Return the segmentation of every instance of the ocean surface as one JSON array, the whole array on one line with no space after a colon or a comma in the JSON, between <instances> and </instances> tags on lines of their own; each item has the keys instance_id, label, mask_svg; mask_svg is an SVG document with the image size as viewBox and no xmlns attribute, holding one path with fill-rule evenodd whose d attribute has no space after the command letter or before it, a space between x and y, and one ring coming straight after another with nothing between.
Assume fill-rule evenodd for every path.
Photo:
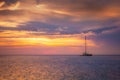
<instances>
[{"instance_id":1,"label":"ocean surface","mask_svg":"<svg viewBox=\"0 0 120 80\"><path fill-rule=\"evenodd\" d=\"M120 56L0 56L0 80L120 80Z\"/></svg>"}]
</instances>

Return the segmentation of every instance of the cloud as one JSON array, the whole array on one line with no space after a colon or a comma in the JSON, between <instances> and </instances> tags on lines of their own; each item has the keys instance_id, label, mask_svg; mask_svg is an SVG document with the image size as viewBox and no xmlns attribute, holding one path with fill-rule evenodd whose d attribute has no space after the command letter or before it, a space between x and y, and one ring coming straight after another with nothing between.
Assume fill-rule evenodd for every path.
<instances>
[{"instance_id":1,"label":"cloud","mask_svg":"<svg viewBox=\"0 0 120 80\"><path fill-rule=\"evenodd\" d=\"M28 15L26 14L28 13L23 10L13 10L15 11L7 10L0 10L0 19L1 17L0 22L0 26L9 27L16 27L20 25L22 25L26 22L30 20ZM25 16L27 17L24 17Z\"/></svg>"},{"instance_id":2,"label":"cloud","mask_svg":"<svg viewBox=\"0 0 120 80\"><path fill-rule=\"evenodd\" d=\"M12 1L8 0L0 0L0 10L17 10L20 5L20 2L17 0L10 0Z\"/></svg>"},{"instance_id":3,"label":"cloud","mask_svg":"<svg viewBox=\"0 0 120 80\"><path fill-rule=\"evenodd\" d=\"M110 34L115 33L120 31L120 27L114 27L114 28L102 31L101 34Z\"/></svg>"},{"instance_id":4,"label":"cloud","mask_svg":"<svg viewBox=\"0 0 120 80\"><path fill-rule=\"evenodd\" d=\"M119 39L116 37L114 41L114 39L111 35L118 36L119 32L120 18L120 0L100 0L102 1L94 0L62 0L64 1L58 0L0 0L0 34L1 43L0 45L8 45L6 44L15 45L26 45L39 44L42 45L42 42L46 44L46 43L53 46L53 44L50 44L55 42L56 46L60 45L64 45L61 43L66 43L64 46L78 46L78 44L83 44L78 41L80 41L84 39L84 35L87 35L89 40L96 46L96 42L98 42L102 44L102 41L106 46L111 43L110 42L116 45L117 41L114 43L115 40ZM70 41L67 43L67 40L69 40L69 39L74 41ZM73 43L77 41L78 42L74 44L76 45L70 44ZM109 42L106 38L110 38ZM30 41L28 44L26 40ZM48 43L44 41L46 41L47 39ZM42 41L41 43L38 41ZM33 39L36 38L36 40ZM108 41L109 43L106 42Z\"/></svg>"},{"instance_id":5,"label":"cloud","mask_svg":"<svg viewBox=\"0 0 120 80\"><path fill-rule=\"evenodd\" d=\"M0 26L5 27L17 27L15 28L11 28L11 30L15 29L19 30L23 30L44 32L47 34L78 34L84 31L96 30L105 27L109 27L109 23L111 25L115 25L115 22L119 22L120 21L119 18L119 0L110 0L109 2L105 0L103 2L103 0L99 2L98 0L90 0L92 1L84 0L73 0L75 1L69 0L65 0L63 1L59 0L53 1L55 0L10 0L1 0L0 3L0 18L1 18L0 22ZM114 22L110 22L111 19L117 20ZM44 22L44 26L43 24ZM18 27L20 28L17 28Z\"/></svg>"},{"instance_id":6,"label":"cloud","mask_svg":"<svg viewBox=\"0 0 120 80\"><path fill-rule=\"evenodd\" d=\"M90 0L92 1L86 0L73 0L75 1L71 0L72 1L68 0L64 0L64 1L59 0L53 1L55 0L40 0L39 2L43 4L49 5L48 6L52 9L61 11L65 12L63 11L70 13L74 15L75 14L78 16L82 16L80 15L85 16L90 16L88 17L93 16L91 17L98 15L100 16L101 13L105 13L110 10L107 10L112 8L114 12L115 9L118 9L119 5L120 0L119 2L119 0L116 0L112 1L114 0L109 0L109 2L106 0L99 1L97 0Z\"/></svg>"},{"instance_id":7,"label":"cloud","mask_svg":"<svg viewBox=\"0 0 120 80\"><path fill-rule=\"evenodd\" d=\"M54 1L54 0L20 0L10 0L12 1L6 0L2 0L0 1L1 5L0 9L3 11L1 13L8 14L9 16L20 17L18 18L22 20L22 22L19 22L17 19L13 21L16 21L16 24L28 23L27 22L36 20L42 22L50 23L53 24L57 24L62 25L60 24L66 25L70 23L74 23L73 24L76 22L80 23L93 20L94 21L99 21L108 19L113 18L119 18L119 0L110 0L109 2L105 0L100 1L96 0L90 0L92 1L86 0L73 0L75 1L65 0L64 1L58 0ZM18 14L19 12L19 16L15 16L16 12ZM25 19L22 17L26 17L27 20L23 20ZM20 25L15 25L18 26ZM9 24L8 26L10 26Z\"/></svg>"},{"instance_id":8,"label":"cloud","mask_svg":"<svg viewBox=\"0 0 120 80\"><path fill-rule=\"evenodd\" d=\"M78 38L80 39L72 37L70 38L71 37L65 38L67 37L62 38L58 37L60 38L55 38L41 37L42 36L36 37L37 36L31 37L29 37L25 38L27 37L22 38L18 37L12 38L14 37L10 38L5 37L6 36L8 35L6 33L2 33L4 37L2 37L1 39L0 37L0 46L51 46L55 47L56 46L57 47L62 46L77 47L85 45L84 44L84 39L82 39ZM89 42L88 46L96 46L92 40L87 40L88 44ZM16 32L17 34L16 33L17 37L19 35L23 35ZM11 33L8 34L11 35ZM23 36L25 36L24 33Z\"/></svg>"}]
</instances>

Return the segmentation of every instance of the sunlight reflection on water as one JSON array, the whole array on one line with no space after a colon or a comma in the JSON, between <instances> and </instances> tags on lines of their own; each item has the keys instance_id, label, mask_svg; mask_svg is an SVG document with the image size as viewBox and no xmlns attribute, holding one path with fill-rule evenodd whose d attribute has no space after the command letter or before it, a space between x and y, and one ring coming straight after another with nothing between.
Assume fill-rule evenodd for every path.
<instances>
[{"instance_id":1,"label":"sunlight reflection on water","mask_svg":"<svg viewBox=\"0 0 120 80\"><path fill-rule=\"evenodd\" d=\"M0 56L0 80L120 80L120 56L93 56L89 57L81 56Z\"/></svg>"}]
</instances>

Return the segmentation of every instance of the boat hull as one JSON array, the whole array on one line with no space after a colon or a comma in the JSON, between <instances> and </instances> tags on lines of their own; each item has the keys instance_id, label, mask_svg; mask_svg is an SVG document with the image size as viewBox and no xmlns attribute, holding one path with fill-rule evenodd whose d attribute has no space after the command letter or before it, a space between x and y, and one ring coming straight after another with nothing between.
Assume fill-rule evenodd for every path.
<instances>
[{"instance_id":1,"label":"boat hull","mask_svg":"<svg viewBox=\"0 0 120 80\"><path fill-rule=\"evenodd\" d=\"M84 56L92 56L92 54L84 53L86 54L81 55Z\"/></svg>"}]
</instances>

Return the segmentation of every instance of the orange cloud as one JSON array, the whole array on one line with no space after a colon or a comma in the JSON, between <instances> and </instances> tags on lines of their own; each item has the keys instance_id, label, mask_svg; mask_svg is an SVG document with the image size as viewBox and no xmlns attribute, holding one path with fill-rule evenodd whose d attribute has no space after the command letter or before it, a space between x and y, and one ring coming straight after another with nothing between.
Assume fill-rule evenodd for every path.
<instances>
[{"instance_id":1,"label":"orange cloud","mask_svg":"<svg viewBox=\"0 0 120 80\"><path fill-rule=\"evenodd\" d=\"M68 47L72 46L70 47L84 46L84 40L80 39L70 38L58 38L54 39L44 38L1 38L0 42L0 46L70 46ZM95 46L95 44L90 40L86 41L88 42L88 46Z\"/></svg>"},{"instance_id":2,"label":"orange cloud","mask_svg":"<svg viewBox=\"0 0 120 80\"><path fill-rule=\"evenodd\" d=\"M3 1L1 2L0 3L0 7L1 7L6 3Z\"/></svg>"},{"instance_id":3,"label":"orange cloud","mask_svg":"<svg viewBox=\"0 0 120 80\"><path fill-rule=\"evenodd\" d=\"M56 21L58 20L50 20L54 18L55 18L62 21L63 20L64 20L67 22L80 22L92 20L99 21L111 18L115 18L120 16L119 13L119 6L116 1L110 2L110 5L109 3L105 3L108 5L99 5L103 3L99 3L93 0L92 3L94 7L90 7L93 6L85 0L85 2L81 0L77 0L74 4L70 1L66 0L62 2L60 0L56 1L52 1L50 2L47 0L43 1L39 1L37 2L34 0L17 0L16 2L12 3L12 1L10 2L8 6L7 2L4 1L0 2L0 12L1 18L0 23L1 21L0 26L15 27L20 26L18 25L24 24L30 21L36 21L48 23L55 24L62 24L59 22ZM8 15L1 15L1 13L2 12ZM65 20L66 17L67 19L68 17L70 18ZM61 7L62 3L64 5ZM5 12L3 11L8 10ZM12 13L12 14L9 13L13 12ZM98 7L97 5L98 3ZM16 13L17 11L17 15ZM7 6L4 6L5 5Z\"/></svg>"},{"instance_id":4,"label":"orange cloud","mask_svg":"<svg viewBox=\"0 0 120 80\"><path fill-rule=\"evenodd\" d=\"M18 9L19 5L20 7L20 3L21 2L17 1L13 3L9 3L5 1L1 1L0 4L0 10L14 10Z\"/></svg>"},{"instance_id":5,"label":"orange cloud","mask_svg":"<svg viewBox=\"0 0 120 80\"><path fill-rule=\"evenodd\" d=\"M45 35L47 36L41 35L38 36L30 34L29 32L23 31L3 31L5 32L1 32L0 35L0 46L27 46L25 45L30 46L34 45L39 46L74 46L72 47L77 46L83 46L84 44L84 38L82 38L83 33L82 35L81 33L81 38L80 37L78 38L79 35L74 35L70 37L67 35L62 35L64 36L58 35L54 35L53 39L52 37L51 39L50 35ZM94 42L91 40L86 41L88 42L88 46L95 46Z\"/></svg>"}]
</instances>

